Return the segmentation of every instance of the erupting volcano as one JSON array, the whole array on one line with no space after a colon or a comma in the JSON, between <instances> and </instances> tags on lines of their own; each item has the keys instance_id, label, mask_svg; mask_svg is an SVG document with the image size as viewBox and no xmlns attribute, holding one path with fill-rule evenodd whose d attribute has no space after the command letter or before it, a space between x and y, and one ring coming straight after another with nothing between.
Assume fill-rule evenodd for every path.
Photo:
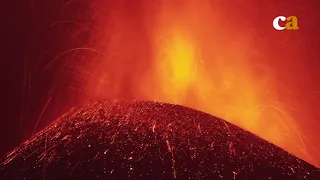
<instances>
[{"instance_id":1,"label":"erupting volcano","mask_svg":"<svg viewBox=\"0 0 320 180\"><path fill-rule=\"evenodd\" d=\"M0 163L0 180L29 179L33 180L76 179L226 179L319 179L320 155L319 151L320 103L320 71L318 31L320 23L317 1L269 1L176 0L133 0L43 1L24 1L25 5L14 5L14 10L6 15L16 35L8 37L5 43L10 56L2 57L12 64L12 69L3 68L9 81L3 81L4 87L8 87L8 93L2 93L7 108L3 108L7 115L3 116L0 155L7 153L15 147ZM299 19L299 30L277 32L272 25L273 18L280 15L286 16L293 15ZM76 107L61 117L70 107ZM24 17L15 18L17 13ZM27 10L22 12L17 7Z\"/></svg>"},{"instance_id":2,"label":"erupting volcano","mask_svg":"<svg viewBox=\"0 0 320 180\"><path fill-rule=\"evenodd\" d=\"M61 179L71 180L76 179L163 179L256 179L306 179L311 180L320 177L320 170L270 143L226 121L190 108L177 105L147 101L110 101L106 100L90 103L81 107L74 108L52 124L37 134L7 155L0 167L0 174L1 180L11 179L22 180L30 179L35 180L46 179L50 180Z\"/></svg>"}]
</instances>

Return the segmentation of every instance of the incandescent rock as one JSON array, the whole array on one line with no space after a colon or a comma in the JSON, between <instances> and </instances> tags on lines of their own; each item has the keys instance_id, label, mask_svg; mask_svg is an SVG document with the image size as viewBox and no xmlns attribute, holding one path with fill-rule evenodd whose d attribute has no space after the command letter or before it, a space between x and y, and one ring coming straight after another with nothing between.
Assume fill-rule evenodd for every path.
<instances>
[{"instance_id":1,"label":"incandescent rock","mask_svg":"<svg viewBox=\"0 0 320 180\"><path fill-rule=\"evenodd\" d=\"M212 179L261 180L270 179L289 180L304 179L309 180L320 179L320 170L315 167L272 144L242 129L223 120L196 110L177 105L162 103L142 101L129 102L125 101L110 101L106 100L87 104L81 107L74 108L70 111L7 155L0 165L0 179L33 180L65 180L126 179Z\"/></svg>"}]
</instances>

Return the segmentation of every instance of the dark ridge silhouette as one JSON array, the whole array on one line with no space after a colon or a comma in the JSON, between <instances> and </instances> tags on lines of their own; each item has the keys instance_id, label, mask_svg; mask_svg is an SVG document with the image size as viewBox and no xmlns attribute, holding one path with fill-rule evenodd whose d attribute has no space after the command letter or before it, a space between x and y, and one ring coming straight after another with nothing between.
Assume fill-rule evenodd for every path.
<instances>
[{"instance_id":1,"label":"dark ridge silhouette","mask_svg":"<svg viewBox=\"0 0 320 180\"><path fill-rule=\"evenodd\" d=\"M107 100L90 103L81 107L74 108L52 124L12 151L7 156L1 163L0 170L0 180L63 180L130 179L210 179L263 180L268 179L291 180L302 179L311 180L320 178L320 171L315 167L272 144L242 129L223 120L190 108L171 104L143 101L112 101Z\"/></svg>"}]
</instances>

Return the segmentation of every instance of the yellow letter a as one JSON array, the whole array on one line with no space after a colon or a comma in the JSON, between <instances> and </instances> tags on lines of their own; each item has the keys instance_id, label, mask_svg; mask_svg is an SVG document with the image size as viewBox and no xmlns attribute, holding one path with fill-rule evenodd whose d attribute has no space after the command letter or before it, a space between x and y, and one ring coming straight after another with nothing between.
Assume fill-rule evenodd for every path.
<instances>
[{"instance_id":1,"label":"yellow letter a","mask_svg":"<svg viewBox=\"0 0 320 180\"><path fill-rule=\"evenodd\" d=\"M291 16L286 18L287 21L291 21L292 22L287 22L285 26L287 30L295 30L299 29L298 24L298 20L296 16Z\"/></svg>"}]
</instances>

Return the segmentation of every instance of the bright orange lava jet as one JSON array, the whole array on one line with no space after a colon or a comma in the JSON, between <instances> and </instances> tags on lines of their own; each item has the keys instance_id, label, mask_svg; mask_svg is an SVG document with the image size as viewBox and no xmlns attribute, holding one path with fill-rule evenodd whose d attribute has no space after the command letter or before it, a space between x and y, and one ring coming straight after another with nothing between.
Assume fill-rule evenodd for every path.
<instances>
[{"instance_id":1,"label":"bright orange lava jet","mask_svg":"<svg viewBox=\"0 0 320 180\"><path fill-rule=\"evenodd\" d=\"M244 4L239 1L230 4L220 1L203 0L199 1L190 0L178 1L167 0L130 2L124 0L115 2L98 2L93 5L98 18L96 26L91 32L96 34L100 42L94 48L100 52L96 61L88 65L92 78L87 81L86 88L87 94L92 98L133 98L166 102L188 106L217 116L248 130L296 155L313 164L319 165L320 157L316 150L319 146L319 135L316 128L320 124L314 120L319 116L314 107L319 100L319 96L310 91L319 92L319 83L310 80L315 76L308 69L319 63L312 60L305 62L306 53L317 54L304 46L308 40L303 40L304 30L300 28L301 32L278 32L272 28L272 19L281 13L294 14L298 16L303 13L291 3L292 11L279 3L274 6L271 2L264 2L258 7L259 2L248 2ZM313 122L306 125L306 121ZM305 80L301 81L302 76Z\"/></svg>"}]
</instances>

